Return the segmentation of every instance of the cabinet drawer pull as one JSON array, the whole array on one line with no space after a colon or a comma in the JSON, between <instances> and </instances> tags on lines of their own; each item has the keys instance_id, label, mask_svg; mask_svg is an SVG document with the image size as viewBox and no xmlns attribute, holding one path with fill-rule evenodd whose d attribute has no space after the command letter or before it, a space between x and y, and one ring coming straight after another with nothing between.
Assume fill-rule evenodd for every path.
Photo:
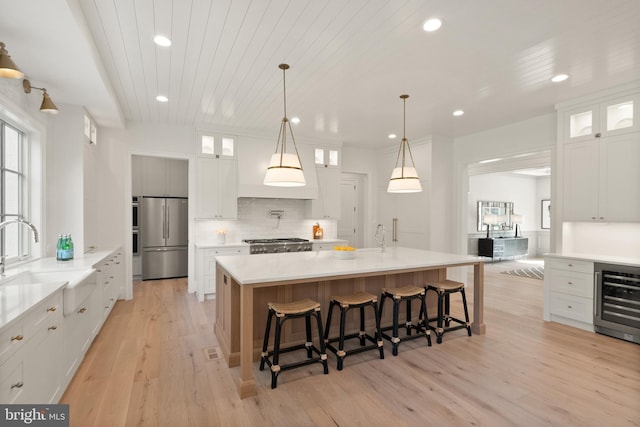
<instances>
[{"instance_id":1,"label":"cabinet drawer pull","mask_svg":"<svg viewBox=\"0 0 640 427\"><path fill-rule=\"evenodd\" d=\"M569 263L568 266L569 267L573 267L573 264Z\"/></svg>"},{"instance_id":2,"label":"cabinet drawer pull","mask_svg":"<svg viewBox=\"0 0 640 427\"><path fill-rule=\"evenodd\" d=\"M82 314L86 312L87 310L87 309L83 307L84 308L82 308L77 312L80 314Z\"/></svg>"},{"instance_id":3,"label":"cabinet drawer pull","mask_svg":"<svg viewBox=\"0 0 640 427\"><path fill-rule=\"evenodd\" d=\"M56 307L54 306L50 307L47 310L47 312L52 312L56 311Z\"/></svg>"},{"instance_id":4,"label":"cabinet drawer pull","mask_svg":"<svg viewBox=\"0 0 640 427\"><path fill-rule=\"evenodd\" d=\"M17 383L11 385L11 389L17 388L21 388L23 386L23 382L21 381Z\"/></svg>"},{"instance_id":5,"label":"cabinet drawer pull","mask_svg":"<svg viewBox=\"0 0 640 427\"><path fill-rule=\"evenodd\" d=\"M18 335L11 337L11 341L20 341L24 339L23 335Z\"/></svg>"},{"instance_id":6,"label":"cabinet drawer pull","mask_svg":"<svg viewBox=\"0 0 640 427\"><path fill-rule=\"evenodd\" d=\"M57 328L57 326L55 325L51 325L53 326L48 327L48 330L56 330Z\"/></svg>"},{"instance_id":7,"label":"cabinet drawer pull","mask_svg":"<svg viewBox=\"0 0 640 427\"><path fill-rule=\"evenodd\" d=\"M574 284L570 281L568 281L567 283L568 285L572 285Z\"/></svg>"},{"instance_id":8,"label":"cabinet drawer pull","mask_svg":"<svg viewBox=\"0 0 640 427\"><path fill-rule=\"evenodd\" d=\"M567 308L572 309L572 306L570 305L568 305Z\"/></svg>"}]
</instances>

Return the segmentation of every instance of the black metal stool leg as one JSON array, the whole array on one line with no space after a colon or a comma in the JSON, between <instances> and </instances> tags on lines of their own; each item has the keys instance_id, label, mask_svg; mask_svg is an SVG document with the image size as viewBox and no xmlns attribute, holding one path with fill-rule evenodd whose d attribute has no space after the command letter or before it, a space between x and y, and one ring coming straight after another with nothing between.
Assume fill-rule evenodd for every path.
<instances>
[{"instance_id":1,"label":"black metal stool leg","mask_svg":"<svg viewBox=\"0 0 640 427\"><path fill-rule=\"evenodd\" d=\"M329 333L331 324L332 316L333 309L336 304L335 301L331 300L329 305L329 309L326 322L326 326L324 332L324 340L325 344L328 342L329 338Z\"/></svg>"},{"instance_id":2,"label":"black metal stool leg","mask_svg":"<svg viewBox=\"0 0 640 427\"><path fill-rule=\"evenodd\" d=\"M438 292L438 307L437 323L436 336L438 344L442 343L442 338L444 331L443 325L444 307L443 308L444 302L444 293L439 291Z\"/></svg>"},{"instance_id":3,"label":"black metal stool leg","mask_svg":"<svg viewBox=\"0 0 640 427\"><path fill-rule=\"evenodd\" d=\"M467 327L468 336L472 336L472 333L470 325L469 316L466 298L466 294L464 288L460 290L462 298L464 311L465 315L465 319Z\"/></svg>"},{"instance_id":4,"label":"black metal stool leg","mask_svg":"<svg viewBox=\"0 0 640 427\"><path fill-rule=\"evenodd\" d=\"M305 316L305 320L306 340L305 345L307 353L307 358L312 358L313 356L312 345L313 347L311 328L311 320L309 316Z\"/></svg>"},{"instance_id":5,"label":"black metal stool leg","mask_svg":"<svg viewBox=\"0 0 640 427\"><path fill-rule=\"evenodd\" d=\"M384 350L383 339L381 329L381 324L380 313L376 302L372 302L371 305L374 311L375 325L376 328L375 337L379 350L380 355L380 359L384 359Z\"/></svg>"},{"instance_id":6,"label":"black metal stool leg","mask_svg":"<svg viewBox=\"0 0 640 427\"><path fill-rule=\"evenodd\" d=\"M400 340L399 337L399 324L398 326L399 321L398 316L399 318L399 309L400 299L393 299L393 323L392 346L392 354L397 357L398 353L398 348Z\"/></svg>"},{"instance_id":7,"label":"black metal stool leg","mask_svg":"<svg viewBox=\"0 0 640 427\"><path fill-rule=\"evenodd\" d=\"M360 317L360 325L359 338L360 344L361 346L365 346L366 342L365 337L365 315L364 306L360 306L362 307L359 307Z\"/></svg>"},{"instance_id":8,"label":"black metal stool leg","mask_svg":"<svg viewBox=\"0 0 640 427\"><path fill-rule=\"evenodd\" d=\"M412 326L412 321L411 308L412 300L407 298L406 303L406 320L405 324L406 332L407 336L411 336L412 331L411 324Z\"/></svg>"},{"instance_id":9,"label":"black metal stool leg","mask_svg":"<svg viewBox=\"0 0 640 427\"><path fill-rule=\"evenodd\" d=\"M427 340L428 346L432 346L430 330L428 320L429 319L428 314L426 300L426 292L421 298L421 307L420 318L425 320L421 325L425 333Z\"/></svg>"},{"instance_id":10,"label":"black metal stool leg","mask_svg":"<svg viewBox=\"0 0 640 427\"><path fill-rule=\"evenodd\" d=\"M343 369L343 364L346 354L344 350L344 342L346 322L346 315L347 309L341 306L340 313L340 320L339 343L338 350L336 354L337 358L337 368L339 371Z\"/></svg>"},{"instance_id":11,"label":"black metal stool leg","mask_svg":"<svg viewBox=\"0 0 640 427\"><path fill-rule=\"evenodd\" d=\"M324 374L328 374L328 366L327 359L325 341L319 338L323 336L323 329L321 317L319 310L315 314L317 321L318 332L319 342L319 346L321 362L323 366L323 370Z\"/></svg>"},{"instance_id":12,"label":"black metal stool leg","mask_svg":"<svg viewBox=\"0 0 640 427\"><path fill-rule=\"evenodd\" d=\"M268 344L270 332L271 323L273 315L273 311L269 310L267 319L266 328L264 339L260 365L259 370L263 371L266 360L268 356Z\"/></svg>"},{"instance_id":13,"label":"black metal stool leg","mask_svg":"<svg viewBox=\"0 0 640 427\"><path fill-rule=\"evenodd\" d=\"M445 306L444 315L445 327L449 327L450 325L450 293L445 291L444 293L445 299Z\"/></svg>"},{"instance_id":14,"label":"black metal stool leg","mask_svg":"<svg viewBox=\"0 0 640 427\"><path fill-rule=\"evenodd\" d=\"M274 345L273 362L271 368L271 373L272 379L271 388L275 389L277 385L277 379L280 371L279 360L280 345L281 331L283 321L280 317L276 316L276 325L274 341Z\"/></svg>"}]
</instances>

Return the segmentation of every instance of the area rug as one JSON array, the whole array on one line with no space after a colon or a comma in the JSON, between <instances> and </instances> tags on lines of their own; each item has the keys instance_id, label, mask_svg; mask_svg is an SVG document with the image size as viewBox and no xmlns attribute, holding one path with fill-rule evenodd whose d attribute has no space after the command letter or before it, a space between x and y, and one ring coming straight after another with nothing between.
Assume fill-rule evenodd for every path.
<instances>
[{"instance_id":1,"label":"area rug","mask_svg":"<svg viewBox=\"0 0 640 427\"><path fill-rule=\"evenodd\" d=\"M515 275L517 276L530 278L544 280L544 271L543 267L533 267L531 268L518 269L503 271L500 273L504 274Z\"/></svg>"}]
</instances>

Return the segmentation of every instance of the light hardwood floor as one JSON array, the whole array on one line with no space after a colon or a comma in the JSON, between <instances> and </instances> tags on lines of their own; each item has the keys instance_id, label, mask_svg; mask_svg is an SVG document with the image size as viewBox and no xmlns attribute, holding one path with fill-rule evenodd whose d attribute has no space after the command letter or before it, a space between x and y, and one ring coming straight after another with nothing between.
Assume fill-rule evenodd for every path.
<instances>
[{"instance_id":1,"label":"light hardwood floor","mask_svg":"<svg viewBox=\"0 0 640 427\"><path fill-rule=\"evenodd\" d=\"M375 351L347 357L343 371L335 370L335 358L330 354L330 374L322 376L320 364L282 373L276 390L270 390L270 374L254 369L259 387L258 396L240 401L236 390L237 368L228 369L224 360L207 360L204 349L217 346L213 331L214 301L198 302L195 295L186 293L186 279L134 283L134 300L118 302L60 402L70 404L71 426L418 426L640 426L640 345L556 324L542 322L543 281L499 274L516 264L505 262L485 265L485 307L486 335L467 337L464 330L445 335L443 344L427 348L422 339L401 343L398 357L392 357L389 344L385 342L385 360L379 360Z\"/></svg>"}]
</instances>

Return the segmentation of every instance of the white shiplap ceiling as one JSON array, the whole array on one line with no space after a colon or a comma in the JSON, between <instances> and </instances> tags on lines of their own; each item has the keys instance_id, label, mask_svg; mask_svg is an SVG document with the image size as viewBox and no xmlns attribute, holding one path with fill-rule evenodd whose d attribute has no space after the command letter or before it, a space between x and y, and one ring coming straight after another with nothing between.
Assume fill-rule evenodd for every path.
<instances>
[{"instance_id":1,"label":"white shiplap ceiling","mask_svg":"<svg viewBox=\"0 0 640 427\"><path fill-rule=\"evenodd\" d=\"M277 64L285 62L292 66L287 73L287 105L289 117L299 116L302 122L293 129L298 140L307 137L337 140L360 146L382 146L398 143L387 140L388 133L402 134L402 93L407 93L407 137L411 140L432 134L456 137L554 111L554 103L640 79L640 1L636 0L155 0L0 0L0 40L5 42L14 60L36 84L46 86L55 102L84 105L101 126L117 126L129 122L146 122L185 126L243 128L277 132L282 113L282 73ZM435 16L443 19L443 27L435 33L425 33L421 27L426 19ZM174 42L170 48L157 47L152 40L155 34L167 35ZM570 74L569 80L555 85L549 79L559 72ZM168 96L169 102L160 104L155 98L159 93ZM464 109L464 116L452 117L454 109Z\"/></svg>"}]
</instances>

